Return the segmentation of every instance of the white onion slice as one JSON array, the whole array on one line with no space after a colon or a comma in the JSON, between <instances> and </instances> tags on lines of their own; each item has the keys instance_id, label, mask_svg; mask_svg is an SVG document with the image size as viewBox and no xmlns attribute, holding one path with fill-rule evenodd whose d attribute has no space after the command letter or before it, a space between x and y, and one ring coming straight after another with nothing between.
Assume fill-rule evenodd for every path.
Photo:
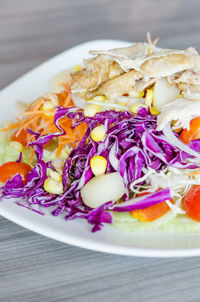
<instances>
[{"instance_id":1,"label":"white onion slice","mask_svg":"<svg viewBox=\"0 0 200 302\"><path fill-rule=\"evenodd\" d=\"M176 137L173 132L170 125L170 123L169 121L163 130L164 135L166 136L169 142L170 143L176 147L189 154L192 156L194 156L199 159L200 159L200 153L197 152L192 149L191 148Z\"/></svg>"},{"instance_id":2,"label":"white onion slice","mask_svg":"<svg viewBox=\"0 0 200 302\"><path fill-rule=\"evenodd\" d=\"M95 104L101 106L106 109L107 108L109 109L107 110L112 110L113 108L121 110L128 110L128 106L124 105L121 105L114 103L107 101L109 102L104 101L104 102L99 101L95 101L91 100L92 101L87 101L87 103L90 103Z\"/></svg>"},{"instance_id":3,"label":"white onion slice","mask_svg":"<svg viewBox=\"0 0 200 302\"><path fill-rule=\"evenodd\" d=\"M119 161L116 157L115 154L116 142L112 147L109 154L109 159L110 163L115 170L118 171Z\"/></svg>"},{"instance_id":4,"label":"white onion slice","mask_svg":"<svg viewBox=\"0 0 200 302\"><path fill-rule=\"evenodd\" d=\"M77 94L73 93L71 95L74 103L77 108L84 109L87 105L87 101L84 101L86 100Z\"/></svg>"},{"instance_id":5,"label":"white onion slice","mask_svg":"<svg viewBox=\"0 0 200 302\"><path fill-rule=\"evenodd\" d=\"M178 96L180 92L178 88L175 86L170 86L166 78L161 78L156 81L154 89L154 97L153 104L154 106L159 112L162 111L162 107L168 103L176 99L177 99Z\"/></svg>"}]
</instances>

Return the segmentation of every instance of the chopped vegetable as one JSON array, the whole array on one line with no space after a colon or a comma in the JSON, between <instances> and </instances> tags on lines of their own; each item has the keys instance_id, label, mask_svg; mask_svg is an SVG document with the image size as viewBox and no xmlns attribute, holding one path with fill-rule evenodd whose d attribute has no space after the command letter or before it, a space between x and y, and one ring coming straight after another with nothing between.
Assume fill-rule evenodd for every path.
<instances>
[{"instance_id":1,"label":"chopped vegetable","mask_svg":"<svg viewBox=\"0 0 200 302\"><path fill-rule=\"evenodd\" d=\"M8 162L0 166L0 182L6 183L5 182L8 180L12 179L16 174L20 174L24 183L26 183L28 179L28 173L31 172L32 168L28 165L24 163L10 162Z\"/></svg>"},{"instance_id":2,"label":"chopped vegetable","mask_svg":"<svg viewBox=\"0 0 200 302\"><path fill-rule=\"evenodd\" d=\"M56 180L54 179L56 178L47 178L44 183L44 190L49 193L55 194L59 194L58 195L63 193L63 187L62 183Z\"/></svg>"},{"instance_id":3,"label":"chopped vegetable","mask_svg":"<svg viewBox=\"0 0 200 302\"><path fill-rule=\"evenodd\" d=\"M148 107L151 107L153 102L154 94L154 90L152 87L151 89L147 89L145 101L145 105Z\"/></svg>"},{"instance_id":4,"label":"chopped vegetable","mask_svg":"<svg viewBox=\"0 0 200 302\"><path fill-rule=\"evenodd\" d=\"M194 187L193 185L185 196L183 200L183 207L187 215L191 218L195 220L200 222L200 185L195 185Z\"/></svg>"},{"instance_id":5,"label":"chopped vegetable","mask_svg":"<svg viewBox=\"0 0 200 302\"><path fill-rule=\"evenodd\" d=\"M95 127L91 132L91 136L92 140L96 142L101 141L105 138L106 132L105 126L103 125L102 125Z\"/></svg>"},{"instance_id":6,"label":"chopped vegetable","mask_svg":"<svg viewBox=\"0 0 200 302\"><path fill-rule=\"evenodd\" d=\"M91 169L94 175L97 176L104 174L106 172L107 164L107 159L106 161L105 157L101 156L95 156L91 158L90 163Z\"/></svg>"},{"instance_id":7,"label":"chopped vegetable","mask_svg":"<svg viewBox=\"0 0 200 302\"><path fill-rule=\"evenodd\" d=\"M22 128L22 129L15 131L11 137L11 141L16 141L20 143L25 147L27 146L28 142L28 134L24 128Z\"/></svg>"},{"instance_id":8,"label":"chopped vegetable","mask_svg":"<svg viewBox=\"0 0 200 302\"><path fill-rule=\"evenodd\" d=\"M129 111L133 113L137 114L138 110L142 107L145 107L144 104L140 103L134 103L136 104L132 104L129 108Z\"/></svg>"},{"instance_id":9,"label":"chopped vegetable","mask_svg":"<svg viewBox=\"0 0 200 302\"><path fill-rule=\"evenodd\" d=\"M192 141L200 138L200 117L196 117L198 118L194 118L190 123L190 126L189 130L185 129L182 130L180 135L180 139L186 144L187 144Z\"/></svg>"},{"instance_id":10,"label":"chopped vegetable","mask_svg":"<svg viewBox=\"0 0 200 302\"><path fill-rule=\"evenodd\" d=\"M138 197L118 204L113 206L113 211L122 212L133 211L139 209L145 209L149 207L160 203L161 202L171 199L173 197L171 191L168 189L163 189L158 192L152 193L149 194L144 197Z\"/></svg>"},{"instance_id":11,"label":"chopped vegetable","mask_svg":"<svg viewBox=\"0 0 200 302\"><path fill-rule=\"evenodd\" d=\"M24 148L23 147L23 146L20 142L16 141L11 141L9 145L10 148L13 148L20 152L22 152Z\"/></svg>"},{"instance_id":12,"label":"chopped vegetable","mask_svg":"<svg viewBox=\"0 0 200 302\"><path fill-rule=\"evenodd\" d=\"M137 219L141 221L153 221L166 214L170 209L168 205L165 202L161 202L157 204L149 207L145 209L141 209L132 211L130 213L132 217Z\"/></svg>"},{"instance_id":13,"label":"chopped vegetable","mask_svg":"<svg viewBox=\"0 0 200 302\"><path fill-rule=\"evenodd\" d=\"M165 78L161 78L157 80L154 87L154 93L153 106L154 106L156 110L161 111L163 106L168 103L178 98L180 91L176 86L170 86L169 82Z\"/></svg>"},{"instance_id":14,"label":"chopped vegetable","mask_svg":"<svg viewBox=\"0 0 200 302\"><path fill-rule=\"evenodd\" d=\"M113 172L115 173L111 173L94 177L81 189L81 196L83 200L83 201L88 207L92 208L96 208L109 201L114 201L114 202L118 200L124 195L125 191L125 187L123 183L123 179L122 178L118 172Z\"/></svg>"},{"instance_id":15,"label":"chopped vegetable","mask_svg":"<svg viewBox=\"0 0 200 302\"><path fill-rule=\"evenodd\" d=\"M100 112L101 107L97 105L93 104L88 104L84 109L84 116L87 117L94 117L97 112Z\"/></svg>"},{"instance_id":16,"label":"chopped vegetable","mask_svg":"<svg viewBox=\"0 0 200 302\"><path fill-rule=\"evenodd\" d=\"M140 209L132 211L130 213L132 217L137 219L141 221L153 221L164 215L169 211L170 211L170 208L165 201L148 207L144 209ZM139 194L139 196L142 196L148 194L148 192L144 193Z\"/></svg>"}]
</instances>

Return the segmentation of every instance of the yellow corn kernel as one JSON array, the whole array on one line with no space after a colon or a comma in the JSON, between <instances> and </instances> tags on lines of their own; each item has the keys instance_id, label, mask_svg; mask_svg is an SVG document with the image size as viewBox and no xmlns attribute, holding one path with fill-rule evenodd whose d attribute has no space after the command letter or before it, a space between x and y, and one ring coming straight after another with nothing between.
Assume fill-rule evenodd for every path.
<instances>
[{"instance_id":1,"label":"yellow corn kernel","mask_svg":"<svg viewBox=\"0 0 200 302\"><path fill-rule=\"evenodd\" d=\"M81 71L83 68L81 65L75 65L73 68L73 72Z\"/></svg>"},{"instance_id":2,"label":"yellow corn kernel","mask_svg":"<svg viewBox=\"0 0 200 302\"><path fill-rule=\"evenodd\" d=\"M49 193L56 194L58 195L63 193L63 186L62 182L59 182L52 178L47 178L44 183L44 190Z\"/></svg>"},{"instance_id":3,"label":"yellow corn kernel","mask_svg":"<svg viewBox=\"0 0 200 302\"><path fill-rule=\"evenodd\" d=\"M101 108L100 106L93 104L88 104L84 109L84 116L89 117L94 117L97 112L100 112Z\"/></svg>"},{"instance_id":4,"label":"yellow corn kernel","mask_svg":"<svg viewBox=\"0 0 200 302\"><path fill-rule=\"evenodd\" d=\"M103 102L108 99L103 95L100 96L94 96L96 97L92 98L92 101L96 101Z\"/></svg>"},{"instance_id":5,"label":"yellow corn kernel","mask_svg":"<svg viewBox=\"0 0 200 302\"><path fill-rule=\"evenodd\" d=\"M107 160L102 156L95 156L90 160L90 164L93 174L96 176L101 175L105 173L107 166Z\"/></svg>"},{"instance_id":6,"label":"yellow corn kernel","mask_svg":"<svg viewBox=\"0 0 200 302\"><path fill-rule=\"evenodd\" d=\"M152 87L151 89L147 89L145 101L145 105L148 107L151 107L153 102L154 93L154 89Z\"/></svg>"},{"instance_id":7,"label":"yellow corn kernel","mask_svg":"<svg viewBox=\"0 0 200 302\"><path fill-rule=\"evenodd\" d=\"M92 140L96 142L101 141L105 138L106 132L105 126L103 125L102 125L95 127L91 132L91 136Z\"/></svg>"},{"instance_id":8,"label":"yellow corn kernel","mask_svg":"<svg viewBox=\"0 0 200 302\"><path fill-rule=\"evenodd\" d=\"M49 168L47 168L47 176L57 181L57 182L61 182L62 181L62 177L61 174L60 174L57 172Z\"/></svg>"},{"instance_id":9,"label":"yellow corn kernel","mask_svg":"<svg viewBox=\"0 0 200 302\"><path fill-rule=\"evenodd\" d=\"M152 115L158 115L161 113L154 107L150 107L150 111Z\"/></svg>"},{"instance_id":10,"label":"yellow corn kernel","mask_svg":"<svg viewBox=\"0 0 200 302\"><path fill-rule=\"evenodd\" d=\"M140 210L135 210L130 212L130 213L132 217L137 219L141 221L146 221L147 219L146 220L146 216L144 212L145 211L143 211L139 209Z\"/></svg>"},{"instance_id":11,"label":"yellow corn kernel","mask_svg":"<svg viewBox=\"0 0 200 302\"><path fill-rule=\"evenodd\" d=\"M138 110L142 107L145 107L145 105L141 103L134 103L136 104L132 104L129 108L129 111L133 113L137 114Z\"/></svg>"},{"instance_id":12,"label":"yellow corn kernel","mask_svg":"<svg viewBox=\"0 0 200 302\"><path fill-rule=\"evenodd\" d=\"M136 98L142 98L144 95L144 90L143 90L139 92L137 92L133 91L129 92L129 96Z\"/></svg>"},{"instance_id":13,"label":"yellow corn kernel","mask_svg":"<svg viewBox=\"0 0 200 302\"><path fill-rule=\"evenodd\" d=\"M54 116L54 110L53 110L55 106L51 101L47 101L43 104L42 109L43 110L48 112L43 113L47 116Z\"/></svg>"},{"instance_id":14,"label":"yellow corn kernel","mask_svg":"<svg viewBox=\"0 0 200 302\"><path fill-rule=\"evenodd\" d=\"M24 148L22 144L20 142L16 141L12 141L12 143L11 141L9 145L12 149L13 148L18 151L21 152L22 152Z\"/></svg>"}]
</instances>

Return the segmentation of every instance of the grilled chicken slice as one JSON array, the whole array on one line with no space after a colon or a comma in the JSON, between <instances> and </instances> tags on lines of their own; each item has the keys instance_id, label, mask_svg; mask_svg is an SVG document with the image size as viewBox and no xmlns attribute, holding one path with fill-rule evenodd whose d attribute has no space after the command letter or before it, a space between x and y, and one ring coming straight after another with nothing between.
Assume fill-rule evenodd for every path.
<instances>
[{"instance_id":1,"label":"grilled chicken slice","mask_svg":"<svg viewBox=\"0 0 200 302\"><path fill-rule=\"evenodd\" d=\"M106 82L98 89L97 90L87 94L87 97L90 98L96 95L104 95L109 99L114 99L128 93L133 90L136 80L142 78L142 74L136 70L132 70L119 76Z\"/></svg>"},{"instance_id":2,"label":"grilled chicken slice","mask_svg":"<svg viewBox=\"0 0 200 302\"><path fill-rule=\"evenodd\" d=\"M109 60L102 55L100 55L92 59L86 61L86 66L89 67L85 70L79 71L72 74L72 78L83 88L87 89L88 91L92 91L96 89L103 83L118 76L124 72L117 63L112 60Z\"/></svg>"}]
</instances>

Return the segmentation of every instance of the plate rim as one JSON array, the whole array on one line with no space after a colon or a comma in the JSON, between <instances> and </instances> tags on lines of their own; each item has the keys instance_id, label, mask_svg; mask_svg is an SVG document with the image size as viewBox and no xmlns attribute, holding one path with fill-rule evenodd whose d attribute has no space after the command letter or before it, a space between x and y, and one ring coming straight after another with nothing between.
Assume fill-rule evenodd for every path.
<instances>
[{"instance_id":1,"label":"plate rim","mask_svg":"<svg viewBox=\"0 0 200 302\"><path fill-rule=\"evenodd\" d=\"M125 43L128 47L128 44L134 44L128 41L113 39L97 39L95 40L91 40L83 42L84 43L77 44L65 50L58 53L54 56L42 62L41 64L37 65L21 75L7 85L1 89L0 90L0 94L3 93L9 89L20 81L27 76L36 71L41 67L43 67L47 64L54 61L55 60L59 57L63 55L65 55L65 53L72 51L74 51L79 48L82 47L95 43L123 43L125 46Z\"/></svg>"},{"instance_id":2,"label":"plate rim","mask_svg":"<svg viewBox=\"0 0 200 302\"><path fill-rule=\"evenodd\" d=\"M57 234L58 233L54 232L50 233L45 229L37 227L35 225L32 221L27 224L26 221L20 220L19 216L15 216L11 213L5 211L0 208L0 215L9 220L24 228L34 232L34 233L39 234L51 239L78 247L94 251L112 254L126 256L133 256L149 258L173 258L192 257L200 255L200 248L179 248L175 249L163 248L151 248L124 246L120 246L116 244L111 243L108 245L107 243L97 242L93 243L89 240L82 238L80 242L77 238L71 235L67 234L67 236L60 235L58 239Z\"/></svg>"}]
</instances>

